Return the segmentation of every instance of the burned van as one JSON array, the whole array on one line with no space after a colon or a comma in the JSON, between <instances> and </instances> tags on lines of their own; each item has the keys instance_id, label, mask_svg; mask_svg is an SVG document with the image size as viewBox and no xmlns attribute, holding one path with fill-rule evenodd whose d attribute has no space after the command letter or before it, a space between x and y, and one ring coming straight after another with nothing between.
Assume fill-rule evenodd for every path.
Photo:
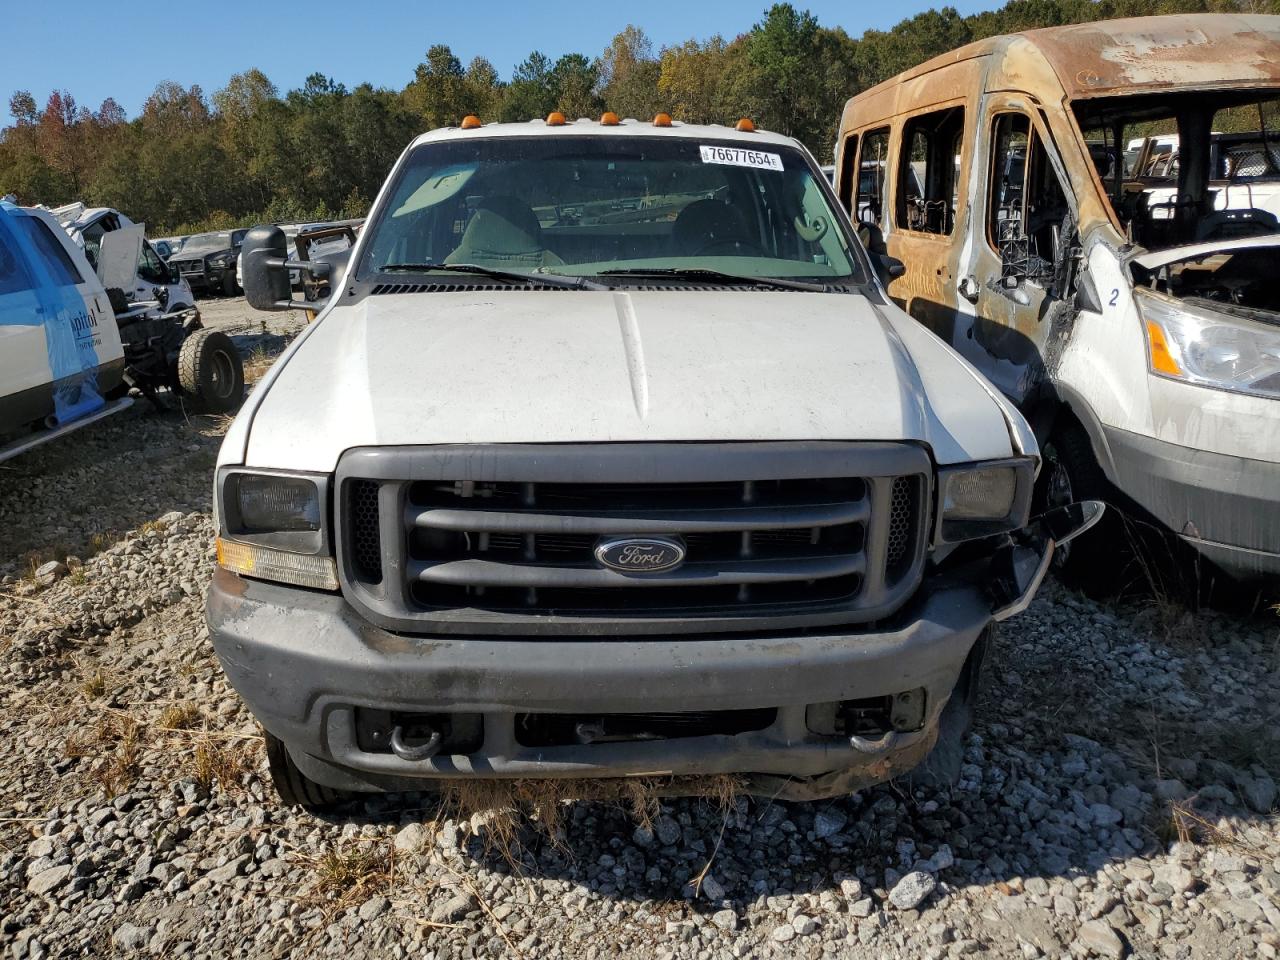
<instances>
[{"instance_id":1,"label":"burned van","mask_svg":"<svg viewBox=\"0 0 1280 960\"><path fill-rule=\"evenodd\" d=\"M907 265L900 276L886 277L890 297L969 359L1029 417L1046 455L1041 494L1049 503L1102 494L1142 519L1154 519L1231 577L1250 581L1280 574L1280 289L1274 278L1280 270L1280 16L1199 15L1140 18L1052 28L987 39L937 58L850 99L844 111L837 151L837 191L872 249Z\"/></svg>"}]
</instances>

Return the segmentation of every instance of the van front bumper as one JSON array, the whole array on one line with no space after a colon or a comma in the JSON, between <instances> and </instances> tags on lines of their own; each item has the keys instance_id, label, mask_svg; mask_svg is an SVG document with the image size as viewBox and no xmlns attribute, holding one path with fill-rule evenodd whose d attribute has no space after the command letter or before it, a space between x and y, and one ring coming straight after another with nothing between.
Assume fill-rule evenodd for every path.
<instances>
[{"instance_id":1,"label":"van front bumper","mask_svg":"<svg viewBox=\"0 0 1280 960\"><path fill-rule=\"evenodd\" d=\"M1110 479L1127 495L1207 559L1235 579L1252 580L1280 576L1280 463L1242 458L1190 448L1122 430L1103 427L1113 474Z\"/></svg>"},{"instance_id":2,"label":"van front bumper","mask_svg":"<svg viewBox=\"0 0 1280 960\"><path fill-rule=\"evenodd\" d=\"M213 643L228 677L267 731L281 740L302 772L316 782L346 790L421 790L440 778L585 778L743 774L749 790L802 800L848 792L903 774L926 756L936 739L939 716L992 616L992 602L971 582L938 589L900 614L898 627L864 632L814 631L781 635L535 639L403 635L382 630L361 619L340 596L249 580L218 569L209 590L207 616ZM776 709L769 726L742 733L538 746L521 745L516 728L517 714L643 714ZM483 741L465 755L439 755L420 760L403 759L388 749L364 749L357 733L358 711L479 715ZM890 732L881 740L814 734L806 718L809 705L922 691L926 700L918 729Z\"/></svg>"}]
</instances>

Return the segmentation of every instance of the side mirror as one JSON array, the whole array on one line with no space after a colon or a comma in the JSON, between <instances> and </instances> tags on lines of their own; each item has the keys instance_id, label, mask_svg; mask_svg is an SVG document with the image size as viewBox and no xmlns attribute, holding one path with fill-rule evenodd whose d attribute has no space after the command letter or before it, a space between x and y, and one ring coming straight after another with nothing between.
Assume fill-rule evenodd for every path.
<instances>
[{"instance_id":1,"label":"side mirror","mask_svg":"<svg viewBox=\"0 0 1280 960\"><path fill-rule=\"evenodd\" d=\"M265 311L287 310L291 296L286 237L280 227L265 225L252 228L243 240L243 276L239 278L248 302L254 309Z\"/></svg>"},{"instance_id":2,"label":"side mirror","mask_svg":"<svg viewBox=\"0 0 1280 960\"><path fill-rule=\"evenodd\" d=\"M175 264L166 264L170 283L177 284L181 282L181 272Z\"/></svg>"},{"instance_id":3,"label":"side mirror","mask_svg":"<svg viewBox=\"0 0 1280 960\"><path fill-rule=\"evenodd\" d=\"M895 279L906 274L906 265L900 260L887 254L878 254L877 257L880 266L884 274L890 279Z\"/></svg>"}]
</instances>

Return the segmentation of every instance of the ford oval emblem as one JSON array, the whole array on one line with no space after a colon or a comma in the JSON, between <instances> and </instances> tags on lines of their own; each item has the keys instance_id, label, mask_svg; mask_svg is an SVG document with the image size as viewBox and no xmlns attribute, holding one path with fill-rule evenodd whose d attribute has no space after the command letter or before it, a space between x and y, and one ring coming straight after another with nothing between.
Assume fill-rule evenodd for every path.
<instances>
[{"instance_id":1,"label":"ford oval emblem","mask_svg":"<svg viewBox=\"0 0 1280 960\"><path fill-rule=\"evenodd\" d=\"M594 553L597 560L602 566L623 573L642 574L663 572L678 568L685 559L686 551L684 543L678 538L656 537L652 538L623 538L603 540L596 546Z\"/></svg>"}]
</instances>

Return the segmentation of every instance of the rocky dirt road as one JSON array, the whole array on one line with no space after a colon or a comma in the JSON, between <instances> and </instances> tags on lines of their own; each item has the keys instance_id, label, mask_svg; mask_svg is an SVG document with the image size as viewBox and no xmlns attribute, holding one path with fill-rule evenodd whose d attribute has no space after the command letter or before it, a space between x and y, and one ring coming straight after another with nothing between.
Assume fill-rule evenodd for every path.
<instances>
[{"instance_id":1,"label":"rocky dirt road","mask_svg":"<svg viewBox=\"0 0 1280 960\"><path fill-rule=\"evenodd\" d=\"M1280 620L1185 613L1155 602L1102 606L1053 584L1002 633L960 785L948 795L885 787L812 806L735 798L663 801L647 823L619 804L563 805L553 833L525 826L514 848L496 849L506 818L459 815L426 795L381 798L323 820L275 805L254 721L225 683L202 626L202 594L212 564L211 469L224 423L136 405L134 410L0 467L0 947L4 957L614 957L1050 957L1275 958L1280 944L1280 838L1274 777L1280 776ZM258 359L279 349L290 324L262 323L236 300L202 303L212 323L229 325Z\"/></svg>"}]
</instances>

